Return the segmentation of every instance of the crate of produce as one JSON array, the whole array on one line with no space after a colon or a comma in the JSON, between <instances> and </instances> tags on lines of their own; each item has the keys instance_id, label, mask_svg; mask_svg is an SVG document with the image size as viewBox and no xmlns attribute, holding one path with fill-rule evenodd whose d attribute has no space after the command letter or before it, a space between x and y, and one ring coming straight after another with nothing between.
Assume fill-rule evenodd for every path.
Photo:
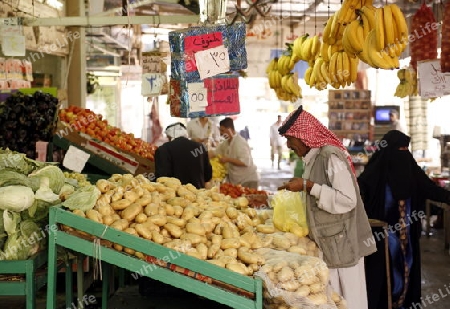
<instances>
[{"instance_id":1,"label":"crate of produce","mask_svg":"<svg viewBox=\"0 0 450 309\"><path fill-rule=\"evenodd\" d=\"M226 269L195 258L152 242L79 216L60 207L53 207L50 212L50 224L54 224L60 227L64 226L67 231L58 229L50 240L49 247L49 278L47 294L47 309L56 308L56 270L53 265L56 259L56 245L93 257L102 261L128 270L140 276L146 276L187 291L236 308L249 308L262 309L262 281L257 278L248 277ZM143 254L139 257L109 247L108 243L114 243L116 247L120 246ZM92 235L86 238L86 234Z\"/></svg>"}]
</instances>

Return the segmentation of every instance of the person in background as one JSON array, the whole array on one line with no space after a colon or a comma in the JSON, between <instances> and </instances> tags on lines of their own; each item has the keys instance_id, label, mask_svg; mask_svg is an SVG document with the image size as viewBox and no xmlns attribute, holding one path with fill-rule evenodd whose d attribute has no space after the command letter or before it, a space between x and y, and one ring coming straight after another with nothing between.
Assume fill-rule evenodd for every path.
<instances>
[{"instance_id":1,"label":"person in background","mask_svg":"<svg viewBox=\"0 0 450 309\"><path fill-rule=\"evenodd\" d=\"M392 128L393 130L397 130L402 132L405 133L405 131L400 121L398 112L394 109L393 109L389 111L389 115L391 123Z\"/></svg>"},{"instance_id":2,"label":"person in background","mask_svg":"<svg viewBox=\"0 0 450 309\"><path fill-rule=\"evenodd\" d=\"M365 168L358 178L362 198L369 218L383 221L388 224L389 230L385 231L380 228L373 228L378 252L366 258L367 291L370 309L387 308L387 280L385 250L384 250L386 236L389 244L391 290L392 298L392 308L412 308L417 304L421 304L421 262L419 241L421 234L422 224L421 220L425 215L425 198L450 204L450 192L440 187L429 178L416 162L409 150L410 137L397 130L392 130L384 135L379 145L384 146L372 155Z\"/></svg>"},{"instance_id":3,"label":"person in background","mask_svg":"<svg viewBox=\"0 0 450 309\"><path fill-rule=\"evenodd\" d=\"M250 140L249 130L248 126L245 126L244 129L243 129L239 132L242 137L248 142L249 138Z\"/></svg>"},{"instance_id":4,"label":"person in background","mask_svg":"<svg viewBox=\"0 0 450 309\"><path fill-rule=\"evenodd\" d=\"M271 153L271 157L272 167L274 167L275 153L276 151L277 155L277 159L278 161L277 165L279 170L281 169L280 165L282 158L282 149L284 142L284 141L283 137L278 134L278 130L282 123L281 116L282 115L278 115L277 123L276 121L270 128L270 139Z\"/></svg>"},{"instance_id":5,"label":"person in background","mask_svg":"<svg viewBox=\"0 0 450 309\"><path fill-rule=\"evenodd\" d=\"M170 141L157 148L155 155L155 174L156 178L165 176L178 178L182 184L190 183L199 189L205 187L205 182L211 181L212 175L212 167L209 160L208 152L203 144L189 140L187 136L186 128L183 124L178 122L170 125L166 128L165 133Z\"/></svg>"},{"instance_id":6,"label":"person in background","mask_svg":"<svg viewBox=\"0 0 450 309\"><path fill-rule=\"evenodd\" d=\"M210 119L206 117L195 118L190 120L187 124L187 129L188 137L192 140L196 142L203 143L205 146L215 148L218 144L220 135L219 134L218 129L214 122Z\"/></svg>"},{"instance_id":7,"label":"person in background","mask_svg":"<svg viewBox=\"0 0 450 309\"><path fill-rule=\"evenodd\" d=\"M259 184L259 178L256 167L254 164L250 147L244 138L240 135L236 133L233 120L229 116L220 121L220 135L226 139L217 148L215 154L220 156L220 162L227 164L228 174L228 181L233 184L239 184L245 187L253 188L257 189Z\"/></svg>"},{"instance_id":8,"label":"person in background","mask_svg":"<svg viewBox=\"0 0 450 309\"><path fill-rule=\"evenodd\" d=\"M306 213L309 229L309 237L314 240L323 254L323 259L329 268L330 284L333 289L347 300L349 309L368 309L364 265L364 257L373 253L376 249L375 244L370 242L373 238L370 225L360 196L356 177L350 156L340 140L314 117L300 106L297 110L291 113L279 129L279 134L287 138L287 146L303 159L304 163L303 178L293 178L278 189L284 189L296 192L303 191L306 197Z\"/></svg>"}]
</instances>

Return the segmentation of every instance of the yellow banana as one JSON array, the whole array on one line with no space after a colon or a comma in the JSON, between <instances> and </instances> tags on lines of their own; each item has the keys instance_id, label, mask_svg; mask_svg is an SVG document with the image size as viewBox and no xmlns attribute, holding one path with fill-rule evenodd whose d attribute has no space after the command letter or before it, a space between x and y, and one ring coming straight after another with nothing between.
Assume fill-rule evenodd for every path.
<instances>
[{"instance_id":1,"label":"yellow banana","mask_svg":"<svg viewBox=\"0 0 450 309\"><path fill-rule=\"evenodd\" d=\"M271 89L275 89L275 75L273 75L277 72L275 71L271 71L270 73L269 71L268 78L269 82L269 86Z\"/></svg>"},{"instance_id":2,"label":"yellow banana","mask_svg":"<svg viewBox=\"0 0 450 309\"><path fill-rule=\"evenodd\" d=\"M309 61L311 58L311 49L313 41L313 39L312 37L308 37L304 42L302 45L302 49L301 53L304 61Z\"/></svg>"},{"instance_id":3,"label":"yellow banana","mask_svg":"<svg viewBox=\"0 0 450 309\"><path fill-rule=\"evenodd\" d=\"M276 72L275 77L275 87L277 88L281 88L281 82L282 76L279 71L274 71Z\"/></svg>"},{"instance_id":4,"label":"yellow banana","mask_svg":"<svg viewBox=\"0 0 450 309\"><path fill-rule=\"evenodd\" d=\"M384 25L383 23L385 42L385 46L389 46L393 44L394 44L395 41L393 28L397 28L396 27L393 23L392 12L390 6L386 6L382 7L383 13L383 17Z\"/></svg>"},{"instance_id":5,"label":"yellow banana","mask_svg":"<svg viewBox=\"0 0 450 309\"><path fill-rule=\"evenodd\" d=\"M325 62L329 62L329 57L328 52L329 44L325 42L322 42L321 48L319 56L321 56L324 60Z\"/></svg>"},{"instance_id":6,"label":"yellow banana","mask_svg":"<svg viewBox=\"0 0 450 309\"><path fill-rule=\"evenodd\" d=\"M311 58L314 59L318 56L320 50L321 44L321 42L319 36L315 35L313 38L313 42L311 48Z\"/></svg>"},{"instance_id":7,"label":"yellow banana","mask_svg":"<svg viewBox=\"0 0 450 309\"><path fill-rule=\"evenodd\" d=\"M362 51L363 47L364 40L363 35L363 29L360 21L359 20L355 20L347 27L350 27L348 32L349 38L349 42L356 54L360 53Z\"/></svg>"},{"instance_id":8,"label":"yellow banana","mask_svg":"<svg viewBox=\"0 0 450 309\"><path fill-rule=\"evenodd\" d=\"M331 80L329 76L328 62L322 61L320 69L322 77L323 77L325 81L329 84L331 84Z\"/></svg>"},{"instance_id":9,"label":"yellow banana","mask_svg":"<svg viewBox=\"0 0 450 309\"><path fill-rule=\"evenodd\" d=\"M333 22L333 21L335 17L335 13L328 18L328 19L324 28L322 38L323 36L323 42L325 42L328 44L333 44L329 42L330 37L331 29Z\"/></svg>"},{"instance_id":10,"label":"yellow banana","mask_svg":"<svg viewBox=\"0 0 450 309\"><path fill-rule=\"evenodd\" d=\"M341 85L344 83L343 72L343 53L341 52L336 53L338 54L336 62L336 76L338 81Z\"/></svg>"},{"instance_id":11,"label":"yellow banana","mask_svg":"<svg viewBox=\"0 0 450 309\"><path fill-rule=\"evenodd\" d=\"M378 51L377 48L376 34L375 30L373 30L369 33L368 40L369 38L368 45L368 49L369 47L368 54L370 59L376 68L387 69L392 69L396 68L395 59L399 59L396 57L394 58L390 57L388 53L387 53L383 50Z\"/></svg>"},{"instance_id":12,"label":"yellow banana","mask_svg":"<svg viewBox=\"0 0 450 309\"><path fill-rule=\"evenodd\" d=\"M341 9L337 11L336 11L334 15L334 17L332 21L330 32L328 40L328 44L332 45L333 44L337 41L336 37L338 33L339 27L340 25L338 21L338 17L337 17L341 10Z\"/></svg>"},{"instance_id":13,"label":"yellow banana","mask_svg":"<svg viewBox=\"0 0 450 309\"><path fill-rule=\"evenodd\" d=\"M348 54L344 51L340 53L342 53L342 77L345 82L348 82L350 78L350 73L351 69L350 64L350 60Z\"/></svg>"},{"instance_id":14,"label":"yellow banana","mask_svg":"<svg viewBox=\"0 0 450 309\"><path fill-rule=\"evenodd\" d=\"M363 2L363 6L373 6L373 0L366 0L364 1Z\"/></svg>"},{"instance_id":15,"label":"yellow banana","mask_svg":"<svg viewBox=\"0 0 450 309\"><path fill-rule=\"evenodd\" d=\"M270 74L271 71L276 70L276 67L278 58L273 58L269 63L269 64L266 69L266 74Z\"/></svg>"},{"instance_id":16,"label":"yellow banana","mask_svg":"<svg viewBox=\"0 0 450 309\"><path fill-rule=\"evenodd\" d=\"M376 47L377 51L381 51L385 47L384 26L384 21L383 10L382 8L378 8L375 15L376 16L375 35L376 43Z\"/></svg>"},{"instance_id":17,"label":"yellow banana","mask_svg":"<svg viewBox=\"0 0 450 309\"><path fill-rule=\"evenodd\" d=\"M358 68L359 62L359 58L350 58L351 64L350 79L349 77L350 82L355 82L357 78Z\"/></svg>"},{"instance_id":18,"label":"yellow banana","mask_svg":"<svg viewBox=\"0 0 450 309\"><path fill-rule=\"evenodd\" d=\"M362 6L360 10L359 9L360 14L364 15L367 18L369 26L369 31L375 28L376 24L376 16L375 16L377 8L376 10L372 10L370 7L366 6Z\"/></svg>"},{"instance_id":19,"label":"yellow banana","mask_svg":"<svg viewBox=\"0 0 450 309\"><path fill-rule=\"evenodd\" d=\"M308 67L305 72L304 75L304 79L306 84L309 85L310 85L310 79L313 68L312 67Z\"/></svg>"},{"instance_id":20,"label":"yellow banana","mask_svg":"<svg viewBox=\"0 0 450 309\"><path fill-rule=\"evenodd\" d=\"M374 66L368 54L369 52L370 47L369 44L369 37L370 33L374 32L375 30L376 29L372 29L367 36L364 43L363 50L359 55L358 53L358 58L367 64L373 67L375 67Z\"/></svg>"},{"instance_id":21,"label":"yellow banana","mask_svg":"<svg viewBox=\"0 0 450 309\"><path fill-rule=\"evenodd\" d=\"M364 39L366 38L370 30L370 25L367 16L365 14L361 13L360 16L361 20L363 25L362 24L363 30L363 35Z\"/></svg>"},{"instance_id":22,"label":"yellow banana","mask_svg":"<svg viewBox=\"0 0 450 309\"><path fill-rule=\"evenodd\" d=\"M323 61L323 59L322 58L318 58L315 62L314 64L313 73L315 76L316 83L319 82L324 82L325 80L322 75L321 72L321 65Z\"/></svg>"},{"instance_id":23,"label":"yellow banana","mask_svg":"<svg viewBox=\"0 0 450 309\"><path fill-rule=\"evenodd\" d=\"M333 83L338 81L336 73L336 65L338 54L338 52L334 52L330 58L329 67L329 76Z\"/></svg>"},{"instance_id":24,"label":"yellow banana","mask_svg":"<svg viewBox=\"0 0 450 309\"><path fill-rule=\"evenodd\" d=\"M404 36L408 36L408 29L404 14L402 12L400 8L395 4L389 4L390 8L392 12L392 15L394 23L395 23L399 33L399 38L403 38Z\"/></svg>"}]
</instances>

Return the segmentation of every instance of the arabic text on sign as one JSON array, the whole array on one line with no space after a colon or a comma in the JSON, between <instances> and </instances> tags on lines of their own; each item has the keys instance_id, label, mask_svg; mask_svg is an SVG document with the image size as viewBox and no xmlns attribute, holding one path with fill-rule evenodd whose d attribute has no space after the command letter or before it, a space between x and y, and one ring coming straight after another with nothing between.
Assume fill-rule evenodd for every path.
<instances>
[{"instance_id":1,"label":"arabic text on sign","mask_svg":"<svg viewBox=\"0 0 450 309\"><path fill-rule=\"evenodd\" d=\"M230 68L230 64L228 50L222 45L217 47L195 53L195 57L197 66L201 80L221 73L229 72Z\"/></svg>"},{"instance_id":2,"label":"arabic text on sign","mask_svg":"<svg viewBox=\"0 0 450 309\"><path fill-rule=\"evenodd\" d=\"M142 65L144 75L146 73L161 73L161 58L156 56L143 56Z\"/></svg>"},{"instance_id":3,"label":"arabic text on sign","mask_svg":"<svg viewBox=\"0 0 450 309\"><path fill-rule=\"evenodd\" d=\"M440 97L445 95L450 89L450 79L446 78L445 74L441 72L440 60L439 59L435 60L419 61L418 64L418 70L420 90L420 95L424 98Z\"/></svg>"},{"instance_id":4,"label":"arabic text on sign","mask_svg":"<svg viewBox=\"0 0 450 309\"><path fill-rule=\"evenodd\" d=\"M189 101L190 105L201 106L205 107L204 106L208 105L207 96L207 89L205 88L203 83L188 83L188 89Z\"/></svg>"},{"instance_id":5,"label":"arabic text on sign","mask_svg":"<svg viewBox=\"0 0 450 309\"><path fill-rule=\"evenodd\" d=\"M194 36L189 36L184 39L185 63L185 68L187 72L192 72L197 71L197 68L195 60L195 56L194 56L196 52L219 46L223 44L222 32L214 32L212 33L205 34Z\"/></svg>"},{"instance_id":6,"label":"arabic text on sign","mask_svg":"<svg viewBox=\"0 0 450 309\"><path fill-rule=\"evenodd\" d=\"M206 114L213 114L236 113L240 112L239 93L239 81L237 77L233 77L229 78L209 78L204 81L205 85L208 90L208 105L206 108Z\"/></svg>"}]
</instances>

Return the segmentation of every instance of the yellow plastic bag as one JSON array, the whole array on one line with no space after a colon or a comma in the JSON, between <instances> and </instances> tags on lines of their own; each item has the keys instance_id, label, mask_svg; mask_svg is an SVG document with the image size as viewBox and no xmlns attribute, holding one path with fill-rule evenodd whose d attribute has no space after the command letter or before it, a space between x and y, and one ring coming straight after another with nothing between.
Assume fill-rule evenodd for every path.
<instances>
[{"instance_id":1,"label":"yellow plastic bag","mask_svg":"<svg viewBox=\"0 0 450 309\"><path fill-rule=\"evenodd\" d=\"M274 210L273 219L274 225L279 231L290 232L300 237L308 235L309 231L306 216L306 205L302 195L303 193L289 191L287 190L280 190L273 195L270 202Z\"/></svg>"}]
</instances>

